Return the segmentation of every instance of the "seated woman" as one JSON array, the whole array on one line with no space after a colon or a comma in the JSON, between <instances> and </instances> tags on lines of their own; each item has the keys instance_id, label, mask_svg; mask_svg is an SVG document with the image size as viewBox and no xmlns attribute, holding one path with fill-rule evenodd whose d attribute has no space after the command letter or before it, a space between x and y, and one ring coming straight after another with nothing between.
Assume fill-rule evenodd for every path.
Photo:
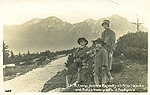
<instances>
[{"instance_id":1,"label":"seated woman","mask_svg":"<svg viewBox=\"0 0 150 95\"><path fill-rule=\"evenodd\" d=\"M78 79L77 83L79 84L84 81L85 81L85 78L86 74L85 76L86 73L84 69L84 68L88 67L86 66L87 56L87 51L90 49L87 47L88 41L84 38L79 38L77 41L80 46L80 47L76 49L76 52L75 50L73 57L74 55L74 63L76 63L76 67L78 68Z\"/></svg>"}]
</instances>

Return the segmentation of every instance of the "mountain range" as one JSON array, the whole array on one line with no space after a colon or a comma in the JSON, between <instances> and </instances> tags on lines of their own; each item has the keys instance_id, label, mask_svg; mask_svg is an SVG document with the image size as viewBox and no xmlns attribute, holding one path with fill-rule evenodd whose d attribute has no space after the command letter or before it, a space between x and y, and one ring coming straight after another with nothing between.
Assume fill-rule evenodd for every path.
<instances>
[{"instance_id":1,"label":"mountain range","mask_svg":"<svg viewBox=\"0 0 150 95\"><path fill-rule=\"evenodd\" d=\"M18 25L4 25L3 28L3 37L4 41L8 46L9 44L9 50L11 50L16 54L20 53L19 52L23 53L27 53L28 49L31 52L39 52L47 50L53 51L69 49L73 48L78 46L77 41L78 38L81 37L86 37L89 42L89 47L91 44L91 40L96 39L99 37L101 37L101 33L105 30L104 29L101 25L104 19L109 19L111 23L110 24L110 28L115 31L116 35L117 38L129 32L136 32L136 25L133 24L127 20L127 18L122 17L118 15L113 15L108 17L107 17L96 20L95 20L91 18L78 23L70 24L72 23L65 22L58 18L54 16L48 17L44 19L35 18L28 21L22 24ZM143 31L147 31L149 30L145 27L141 25L140 28Z\"/></svg>"}]
</instances>

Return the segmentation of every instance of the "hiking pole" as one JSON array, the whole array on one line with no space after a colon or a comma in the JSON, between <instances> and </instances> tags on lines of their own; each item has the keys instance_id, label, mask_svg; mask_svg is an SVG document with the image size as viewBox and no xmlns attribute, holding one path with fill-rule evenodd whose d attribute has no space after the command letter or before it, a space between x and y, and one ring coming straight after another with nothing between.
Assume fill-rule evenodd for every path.
<instances>
[{"instance_id":1,"label":"hiking pole","mask_svg":"<svg viewBox=\"0 0 150 95\"><path fill-rule=\"evenodd\" d=\"M66 88L68 88L69 87L68 76L67 74L66 76ZM67 71L68 71L67 67L66 70Z\"/></svg>"}]
</instances>

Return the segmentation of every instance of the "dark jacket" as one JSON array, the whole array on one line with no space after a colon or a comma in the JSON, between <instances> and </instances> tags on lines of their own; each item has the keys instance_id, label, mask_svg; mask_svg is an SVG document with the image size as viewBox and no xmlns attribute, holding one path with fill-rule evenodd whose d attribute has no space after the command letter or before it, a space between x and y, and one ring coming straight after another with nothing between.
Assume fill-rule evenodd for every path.
<instances>
[{"instance_id":1,"label":"dark jacket","mask_svg":"<svg viewBox=\"0 0 150 95\"><path fill-rule=\"evenodd\" d=\"M90 49L86 46L83 48L77 48L75 52L74 53L74 57L75 59L80 58L82 61L83 59L86 60L87 55L87 51Z\"/></svg>"}]
</instances>

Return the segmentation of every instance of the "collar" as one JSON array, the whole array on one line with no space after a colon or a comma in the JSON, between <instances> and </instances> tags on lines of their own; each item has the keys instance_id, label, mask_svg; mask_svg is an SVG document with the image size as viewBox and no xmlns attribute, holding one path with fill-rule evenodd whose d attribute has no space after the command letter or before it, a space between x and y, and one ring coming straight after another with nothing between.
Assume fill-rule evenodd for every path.
<instances>
[{"instance_id":1,"label":"collar","mask_svg":"<svg viewBox=\"0 0 150 95\"><path fill-rule=\"evenodd\" d=\"M82 47L79 48L84 49L86 46Z\"/></svg>"},{"instance_id":2,"label":"collar","mask_svg":"<svg viewBox=\"0 0 150 95\"><path fill-rule=\"evenodd\" d=\"M104 31L108 32L106 31L111 30L109 28Z\"/></svg>"}]
</instances>

